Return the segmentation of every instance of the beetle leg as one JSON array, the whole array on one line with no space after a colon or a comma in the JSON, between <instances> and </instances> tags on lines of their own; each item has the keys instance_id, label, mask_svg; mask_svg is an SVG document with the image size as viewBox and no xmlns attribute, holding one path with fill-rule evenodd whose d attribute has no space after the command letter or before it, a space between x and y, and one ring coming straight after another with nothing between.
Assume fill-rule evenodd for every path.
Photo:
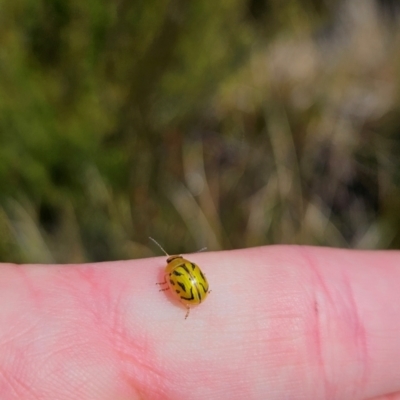
<instances>
[{"instance_id":1,"label":"beetle leg","mask_svg":"<svg viewBox=\"0 0 400 400\"><path fill-rule=\"evenodd\" d=\"M186 304L187 312L185 316L185 321L188 317L190 312L190 307L191 306L187 305Z\"/></svg>"},{"instance_id":2,"label":"beetle leg","mask_svg":"<svg viewBox=\"0 0 400 400\"><path fill-rule=\"evenodd\" d=\"M156 285L163 285L167 284L166 277L166 275L164 275L164 281L162 282L156 283ZM165 287L167 288L163 288L158 291L165 291L169 289L169 287Z\"/></svg>"},{"instance_id":3,"label":"beetle leg","mask_svg":"<svg viewBox=\"0 0 400 400\"><path fill-rule=\"evenodd\" d=\"M155 283L158 285L162 285L167 284L166 277L166 275L164 275L164 281L163 282Z\"/></svg>"}]
</instances>

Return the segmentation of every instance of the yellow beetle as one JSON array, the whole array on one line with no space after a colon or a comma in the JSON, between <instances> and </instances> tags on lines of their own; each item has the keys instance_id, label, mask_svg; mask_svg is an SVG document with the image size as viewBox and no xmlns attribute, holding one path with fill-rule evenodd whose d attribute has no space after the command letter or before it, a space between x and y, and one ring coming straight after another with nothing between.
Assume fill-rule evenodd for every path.
<instances>
[{"instance_id":1,"label":"yellow beetle","mask_svg":"<svg viewBox=\"0 0 400 400\"><path fill-rule=\"evenodd\" d=\"M185 320L189 315L191 306L197 305L204 301L207 296L210 292L208 282L198 265L185 259L180 255L174 255L170 256L161 246L156 240L150 237L150 238L167 256L167 265L165 269L164 282L156 283L159 285L167 285L167 287L159 290L164 291L171 289L174 294L187 309Z\"/></svg>"}]
</instances>

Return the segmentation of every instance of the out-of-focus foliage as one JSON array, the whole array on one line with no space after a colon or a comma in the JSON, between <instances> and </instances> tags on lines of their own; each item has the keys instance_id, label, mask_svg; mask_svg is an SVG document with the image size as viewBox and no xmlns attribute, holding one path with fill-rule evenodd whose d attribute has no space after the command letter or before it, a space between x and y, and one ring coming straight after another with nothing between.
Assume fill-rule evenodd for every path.
<instances>
[{"instance_id":1,"label":"out-of-focus foliage","mask_svg":"<svg viewBox=\"0 0 400 400\"><path fill-rule=\"evenodd\" d=\"M371 0L342 0L327 6L325 1L231 0L208 2L199 0L149 1L0 0L0 260L19 262L74 262L142 257L153 253L147 237L154 236L170 253L192 251L207 245L210 250L279 243L293 243L362 248L400 248L400 33L394 2L381 6Z\"/></svg>"}]
</instances>

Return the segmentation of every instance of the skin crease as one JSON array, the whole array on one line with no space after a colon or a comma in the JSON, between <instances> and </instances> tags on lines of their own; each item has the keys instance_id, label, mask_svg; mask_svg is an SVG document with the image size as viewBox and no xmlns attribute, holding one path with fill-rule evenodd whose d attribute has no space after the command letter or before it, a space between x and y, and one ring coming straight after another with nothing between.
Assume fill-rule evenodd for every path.
<instances>
[{"instance_id":1,"label":"skin crease","mask_svg":"<svg viewBox=\"0 0 400 400\"><path fill-rule=\"evenodd\" d=\"M183 399L199 400L230 399L336 399L340 400L375 399L400 399L400 251L358 251L292 246L271 246L242 250L184 255L191 261L196 262L207 276L212 292L203 303L192 309L189 318L185 320L185 309L167 292L159 292L156 285L166 264L166 257L106 263L74 265L0 265L0 398L4 400L25 399L57 400L82 399L88 400Z\"/></svg>"}]
</instances>

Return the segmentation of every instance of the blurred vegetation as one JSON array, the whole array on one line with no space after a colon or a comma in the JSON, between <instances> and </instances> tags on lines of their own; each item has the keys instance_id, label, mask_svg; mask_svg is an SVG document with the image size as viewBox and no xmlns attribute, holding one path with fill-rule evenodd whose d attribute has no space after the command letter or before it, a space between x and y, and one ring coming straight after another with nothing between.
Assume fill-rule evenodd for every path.
<instances>
[{"instance_id":1,"label":"blurred vegetation","mask_svg":"<svg viewBox=\"0 0 400 400\"><path fill-rule=\"evenodd\" d=\"M273 0L225 0L218 2L175 0L126 1L0 0L0 260L11 262L78 262L133 258L159 254L147 237L155 237L170 253L194 251L206 245L211 250L283 243L293 243L358 248L400 248L400 31L394 2L383 5L370 0L346 0L328 3L322 0L285 1Z\"/></svg>"}]
</instances>

